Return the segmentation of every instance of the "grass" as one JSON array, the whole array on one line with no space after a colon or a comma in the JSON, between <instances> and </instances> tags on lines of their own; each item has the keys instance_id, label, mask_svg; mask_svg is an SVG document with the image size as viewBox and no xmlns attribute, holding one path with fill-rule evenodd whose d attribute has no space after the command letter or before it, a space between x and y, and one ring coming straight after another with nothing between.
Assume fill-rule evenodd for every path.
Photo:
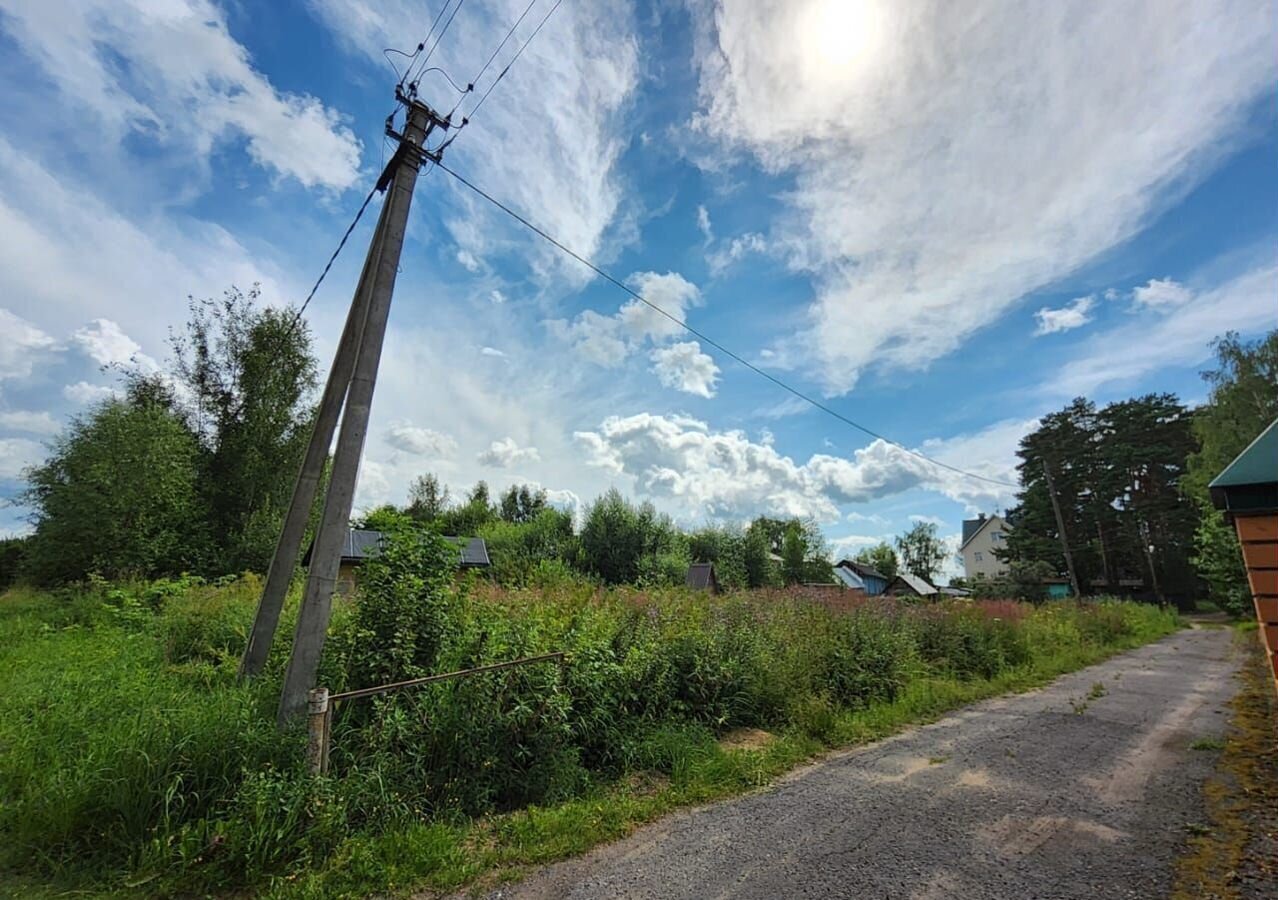
<instances>
[{"instance_id":1,"label":"grass","mask_svg":"<svg viewBox=\"0 0 1278 900\"><path fill-rule=\"evenodd\" d=\"M831 611L814 599L782 591L709 599L684 592L599 591L571 584L540 592L507 592L484 587L422 596L419 582L396 580L391 572L386 597L368 596L336 613L322 678L335 689L358 685L361 670L379 666L377 678L454 668L552 649L570 650L571 664L515 671L391 701L352 706L335 722L332 776L313 779L303 771L301 734L276 731L272 713L291 622L283 623L270 674L251 686L236 681L235 665L260 584L250 577L229 583L93 584L53 595L18 589L0 599L0 893L170 896L244 891L277 898L357 897L512 878L524 867L579 853L678 808L753 790L832 749L870 741L988 696L1031 688L1176 629L1176 617L1150 607L1119 603L919 607L884 604ZM737 745L720 737L752 728L772 737Z\"/></svg>"}]
</instances>

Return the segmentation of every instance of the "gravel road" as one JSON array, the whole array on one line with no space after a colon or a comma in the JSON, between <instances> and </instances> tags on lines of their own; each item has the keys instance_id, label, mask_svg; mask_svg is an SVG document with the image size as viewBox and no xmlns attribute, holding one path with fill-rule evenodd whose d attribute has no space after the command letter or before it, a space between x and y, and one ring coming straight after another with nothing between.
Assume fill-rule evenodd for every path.
<instances>
[{"instance_id":1,"label":"gravel road","mask_svg":"<svg viewBox=\"0 0 1278 900\"><path fill-rule=\"evenodd\" d=\"M665 818L612 845L532 873L523 882L493 890L491 898L774 898L823 897L888 898L1154 898L1168 895L1175 858L1192 826L1202 821L1201 785L1210 772L1216 754L1189 749L1194 740L1222 735L1229 721L1225 706L1236 690L1230 632L1225 629L1189 630L1065 677L1037 692L980 703L928 726L820 762L793 774L764 792Z\"/></svg>"}]
</instances>

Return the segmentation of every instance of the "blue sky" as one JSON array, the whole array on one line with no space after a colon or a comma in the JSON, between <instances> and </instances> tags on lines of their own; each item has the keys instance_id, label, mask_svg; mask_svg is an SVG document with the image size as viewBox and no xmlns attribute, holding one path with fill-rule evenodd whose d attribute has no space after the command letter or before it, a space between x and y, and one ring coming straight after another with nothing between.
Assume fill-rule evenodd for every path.
<instances>
[{"instance_id":1,"label":"blue sky","mask_svg":"<svg viewBox=\"0 0 1278 900\"><path fill-rule=\"evenodd\" d=\"M1278 326L1277 9L1275 2L1015 5L854 2L564 2L446 156L449 164L704 333L874 430L968 471L1013 481L1016 442L1042 416L1080 393L1100 402L1156 390L1199 401L1211 338L1231 329L1252 337ZM10 496L64 421L113 389L106 362L164 360L167 329L184 321L185 299L260 282L267 303L300 301L380 168L394 76L382 48L410 48L425 35L439 4L394 0L228 3L198 0L0 3L0 493ZM813 410L657 317L480 202L439 171L419 183L361 478L359 504L402 500L414 475L433 470L455 487L534 480L566 504L616 485L689 523L766 514L816 515L839 550L853 550L926 518L953 537L963 516L1009 505L1013 492L936 468ZM431 60L461 84L471 79L526 3L467 0ZM307 313L326 365L375 215L368 215ZM482 90L553 3L539 0L478 89ZM424 97L447 110L459 97L434 73L421 82ZM0 531L23 531L25 511L0 508Z\"/></svg>"}]
</instances>

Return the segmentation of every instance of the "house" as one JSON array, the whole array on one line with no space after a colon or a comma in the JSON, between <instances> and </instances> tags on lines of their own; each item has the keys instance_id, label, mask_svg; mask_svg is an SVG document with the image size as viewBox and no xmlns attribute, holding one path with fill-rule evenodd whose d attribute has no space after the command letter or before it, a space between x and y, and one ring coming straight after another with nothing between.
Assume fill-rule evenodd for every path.
<instances>
[{"instance_id":1,"label":"house","mask_svg":"<svg viewBox=\"0 0 1278 900\"><path fill-rule=\"evenodd\" d=\"M969 590L952 586L944 586L939 588L939 592L945 597L961 599L971 597L971 591Z\"/></svg>"},{"instance_id":2,"label":"house","mask_svg":"<svg viewBox=\"0 0 1278 900\"><path fill-rule=\"evenodd\" d=\"M685 583L687 588L698 591L707 591L712 594L718 594L720 590L713 564L709 563L692 563L686 575Z\"/></svg>"},{"instance_id":3,"label":"house","mask_svg":"<svg viewBox=\"0 0 1278 900\"><path fill-rule=\"evenodd\" d=\"M882 594L886 591L889 581L887 577L870 567L850 559L843 559L833 567L834 575L844 584L850 588L863 590L869 597Z\"/></svg>"},{"instance_id":4,"label":"house","mask_svg":"<svg viewBox=\"0 0 1278 900\"><path fill-rule=\"evenodd\" d=\"M357 569L364 561L380 552L384 537L383 532L374 530L349 528L342 547L336 584L336 593L349 594L357 584ZM444 538L458 547L459 555L458 565L461 569L490 567L491 563L485 542L480 538L450 537ZM313 543L307 550L302 560L303 565L309 566L313 547Z\"/></svg>"},{"instance_id":5,"label":"house","mask_svg":"<svg viewBox=\"0 0 1278 900\"><path fill-rule=\"evenodd\" d=\"M908 573L902 573L893 578L887 585L886 594L893 596L932 598L940 596L940 591L925 579Z\"/></svg>"},{"instance_id":6,"label":"house","mask_svg":"<svg viewBox=\"0 0 1278 900\"><path fill-rule=\"evenodd\" d=\"M1275 420L1208 485L1213 504L1233 525L1240 544L1260 633L1278 688L1278 420Z\"/></svg>"},{"instance_id":7,"label":"house","mask_svg":"<svg viewBox=\"0 0 1278 900\"><path fill-rule=\"evenodd\" d=\"M994 555L994 550L1005 548L1006 535L1010 527L1005 519L997 514L989 517L981 514L977 519L963 520L961 542L959 551L963 561L965 578L969 580L979 577L994 579L1007 575L1008 566Z\"/></svg>"}]
</instances>

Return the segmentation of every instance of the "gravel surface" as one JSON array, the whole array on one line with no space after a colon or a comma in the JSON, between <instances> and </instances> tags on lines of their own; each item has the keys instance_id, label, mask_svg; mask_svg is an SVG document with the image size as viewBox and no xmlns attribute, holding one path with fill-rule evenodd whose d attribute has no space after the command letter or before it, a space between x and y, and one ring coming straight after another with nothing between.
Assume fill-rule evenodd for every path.
<instances>
[{"instance_id":1,"label":"gravel surface","mask_svg":"<svg viewBox=\"0 0 1278 900\"><path fill-rule=\"evenodd\" d=\"M1151 898L1167 896L1176 856L1204 816L1201 784L1211 772L1213 755L1189 749L1193 740L1222 736L1229 718L1227 704L1237 688L1229 630L1195 628L1059 679L1038 692L979 703L935 723L803 768L763 792L668 817L589 854L530 873L524 881L492 890L491 898L826 898Z\"/></svg>"}]
</instances>

